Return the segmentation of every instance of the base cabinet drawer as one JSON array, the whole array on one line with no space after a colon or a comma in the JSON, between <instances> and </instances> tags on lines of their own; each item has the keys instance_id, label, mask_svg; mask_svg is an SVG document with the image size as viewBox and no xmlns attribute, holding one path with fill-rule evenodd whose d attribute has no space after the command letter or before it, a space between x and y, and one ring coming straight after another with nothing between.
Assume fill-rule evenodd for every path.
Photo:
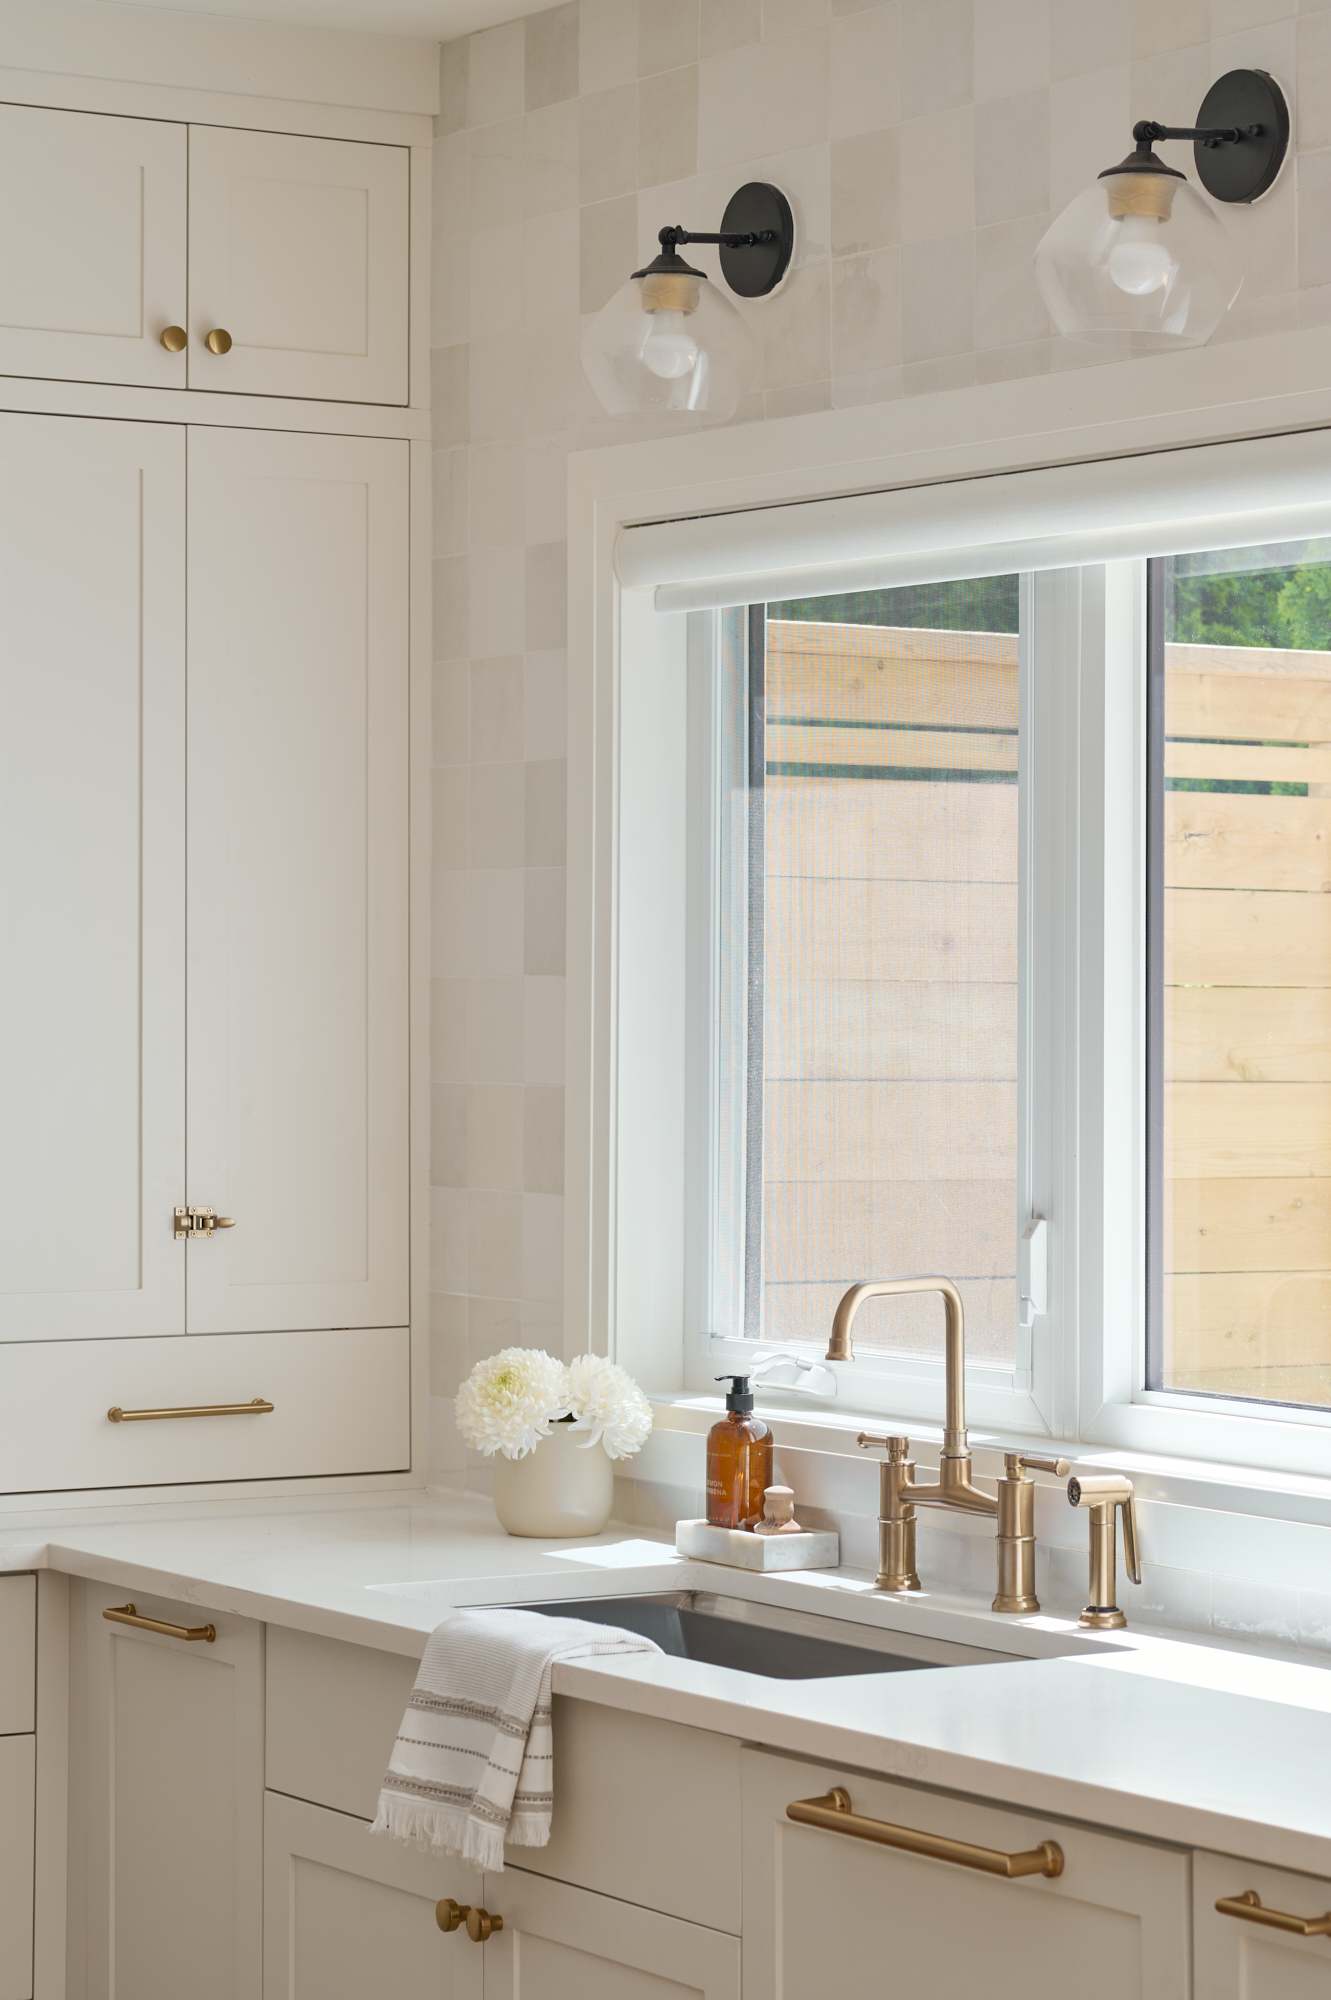
<instances>
[{"instance_id":1,"label":"base cabinet drawer","mask_svg":"<svg viewBox=\"0 0 1331 2000\"><path fill-rule=\"evenodd\" d=\"M30 1732L35 1729L36 1593L36 1578L31 1573L0 1577L0 1736Z\"/></svg>"},{"instance_id":2,"label":"base cabinet drawer","mask_svg":"<svg viewBox=\"0 0 1331 2000\"><path fill-rule=\"evenodd\" d=\"M1235 1902L1255 1893L1264 1912L1300 1921L1318 1918L1331 1911L1331 1881L1200 1852L1193 1856L1195 1979L1193 2000L1324 2000L1331 1991L1331 1936L1300 1937L1294 1930L1216 1909L1219 1901Z\"/></svg>"},{"instance_id":3,"label":"base cabinet drawer","mask_svg":"<svg viewBox=\"0 0 1331 2000\"><path fill-rule=\"evenodd\" d=\"M481 1877L461 1864L371 1833L366 1821L269 1792L265 1804L264 2000L371 2000L377 1995L395 2000L481 2000L485 1986L485 1948L473 1944L464 1929L445 1934L436 1921L436 1903L447 1896L464 1905L481 1904Z\"/></svg>"},{"instance_id":4,"label":"base cabinet drawer","mask_svg":"<svg viewBox=\"0 0 1331 2000\"><path fill-rule=\"evenodd\" d=\"M882 1992L887 1967L895 1993L991 1994L996 2000L1075 1991L1079 2000L1184 2000L1189 1992L1189 1856L1176 1850L1092 1832L1045 1818L923 1791L895 1782L760 1752L742 1752L744 1813L744 2000L820 2000L832 1993ZM790 1802L820 1798L834 1787L844 1788L856 1816L1005 1853L1028 1853L1050 1840L1063 1852L1062 1874L1006 1877L844 1832L793 1822L786 1813Z\"/></svg>"},{"instance_id":5,"label":"base cabinet drawer","mask_svg":"<svg viewBox=\"0 0 1331 2000\"><path fill-rule=\"evenodd\" d=\"M0 2000L30 2000L33 1990L35 1736L27 1735L0 1737Z\"/></svg>"},{"instance_id":6,"label":"base cabinet drawer","mask_svg":"<svg viewBox=\"0 0 1331 2000\"><path fill-rule=\"evenodd\" d=\"M740 2000L740 1941L735 1937L507 1866L502 1874L485 1875L483 1908L504 1923L483 1946L486 2000ZM626 1842L636 1851L646 1892L651 1894L652 1857L647 1839Z\"/></svg>"}]
</instances>

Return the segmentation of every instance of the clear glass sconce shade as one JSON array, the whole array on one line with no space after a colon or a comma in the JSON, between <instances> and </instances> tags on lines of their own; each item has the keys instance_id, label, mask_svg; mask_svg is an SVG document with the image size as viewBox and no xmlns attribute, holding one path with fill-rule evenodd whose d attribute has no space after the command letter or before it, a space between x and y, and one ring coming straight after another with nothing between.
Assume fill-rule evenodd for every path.
<instances>
[{"instance_id":1,"label":"clear glass sconce shade","mask_svg":"<svg viewBox=\"0 0 1331 2000\"><path fill-rule=\"evenodd\" d=\"M736 309L706 278L695 272L648 272L631 278L611 299L584 334L582 345L582 365L603 407L615 417L657 412L699 413L719 419L732 415L756 374L759 352L756 339Z\"/></svg>"},{"instance_id":2,"label":"clear glass sconce shade","mask_svg":"<svg viewBox=\"0 0 1331 2000\"><path fill-rule=\"evenodd\" d=\"M1037 283L1055 324L1062 333L1096 340L1131 333L1140 346L1162 350L1205 343L1234 302L1242 283L1242 271L1224 226L1207 202L1182 177L1158 173L1108 173L1075 199L1053 223L1034 252Z\"/></svg>"}]
</instances>

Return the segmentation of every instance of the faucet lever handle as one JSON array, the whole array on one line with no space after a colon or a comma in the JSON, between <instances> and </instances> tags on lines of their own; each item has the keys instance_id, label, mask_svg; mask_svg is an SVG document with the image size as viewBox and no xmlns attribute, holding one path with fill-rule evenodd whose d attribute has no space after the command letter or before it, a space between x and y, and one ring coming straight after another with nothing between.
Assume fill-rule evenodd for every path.
<instances>
[{"instance_id":1,"label":"faucet lever handle","mask_svg":"<svg viewBox=\"0 0 1331 2000\"><path fill-rule=\"evenodd\" d=\"M856 1441L859 1448L885 1448L888 1453L889 1461L905 1461L909 1451L909 1439L902 1436L887 1436L881 1437L861 1432Z\"/></svg>"},{"instance_id":2,"label":"faucet lever handle","mask_svg":"<svg viewBox=\"0 0 1331 2000\"><path fill-rule=\"evenodd\" d=\"M1127 1498L1119 1503L1122 1516L1125 1564L1131 1581L1140 1586L1141 1578L1136 1527L1135 1500L1130 1486Z\"/></svg>"},{"instance_id":3,"label":"faucet lever handle","mask_svg":"<svg viewBox=\"0 0 1331 2000\"><path fill-rule=\"evenodd\" d=\"M1045 1471L1061 1478L1067 1477L1071 1469L1069 1462L1062 1458L1051 1458L1026 1455L1019 1455L1018 1460L1019 1465L1028 1469Z\"/></svg>"}]
</instances>

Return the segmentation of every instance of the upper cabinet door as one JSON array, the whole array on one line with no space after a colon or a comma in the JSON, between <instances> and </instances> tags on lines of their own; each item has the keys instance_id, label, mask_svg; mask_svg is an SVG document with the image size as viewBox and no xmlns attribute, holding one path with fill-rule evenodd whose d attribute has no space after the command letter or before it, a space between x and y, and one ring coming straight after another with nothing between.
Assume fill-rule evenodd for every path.
<instances>
[{"instance_id":1,"label":"upper cabinet door","mask_svg":"<svg viewBox=\"0 0 1331 2000\"><path fill-rule=\"evenodd\" d=\"M177 1334L183 1331L185 1246L173 1239L173 1209L184 1197L184 572L185 434L182 427L7 414L0 417L0 1340Z\"/></svg>"},{"instance_id":2,"label":"upper cabinet door","mask_svg":"<svg viewBox=\"0 0 1331 2000\"><path fill-rule=\"evenodd\" d=\"M194 126L190 132L190 387L212 390L403 405L408 401L408 149L400 147Z\"/></svg>"},{"instance_id":3,"label":"upper cabinet door","mask_svg":"<svg viewBox=\"0 0 1331 2000\"><path fill-rule=\"evenodd\" d=\"M406 442L192 428L189 435L188 904L189 1086L188 1201L234 1219L235 1227L188 1244L187 1329L193 1333L406 1325L408 1317L407 936L407 621L408 447Z\"/></svg>"},{"instance_id":4,"label":"upper cabinet door","mask_svg":"<svg viewBox=\"0 0 1331 2000\"><path fill-rule=\"evenodd\" d=\"M8 105L0 106L0 182L6 193L0 208L0 374L184 388L186 355L163 348L160 336L172 324L184 329L186 313L186 127L181 124Z\"/></svg>"}]
</instances>

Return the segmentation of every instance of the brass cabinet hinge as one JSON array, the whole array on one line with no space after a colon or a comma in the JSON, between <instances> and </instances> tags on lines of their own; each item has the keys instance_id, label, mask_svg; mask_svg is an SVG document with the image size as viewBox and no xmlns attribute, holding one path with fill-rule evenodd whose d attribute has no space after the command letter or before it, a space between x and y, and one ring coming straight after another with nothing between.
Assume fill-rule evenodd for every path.
<instances>
[{"instance_id":1,"label":"brass cabinet hinge","mask_svg":"<svg viewBox=\"0 0 1331 2000\"><path fill-rule=\"evenodd\" d=\"M187 1206L174 1208L174 1236L176 1240L186 1240L203 1236L211 1237L215 1230L236 1227L234 1218L218 1216L212 1207Z\"/></svg>"}]
</instances>

